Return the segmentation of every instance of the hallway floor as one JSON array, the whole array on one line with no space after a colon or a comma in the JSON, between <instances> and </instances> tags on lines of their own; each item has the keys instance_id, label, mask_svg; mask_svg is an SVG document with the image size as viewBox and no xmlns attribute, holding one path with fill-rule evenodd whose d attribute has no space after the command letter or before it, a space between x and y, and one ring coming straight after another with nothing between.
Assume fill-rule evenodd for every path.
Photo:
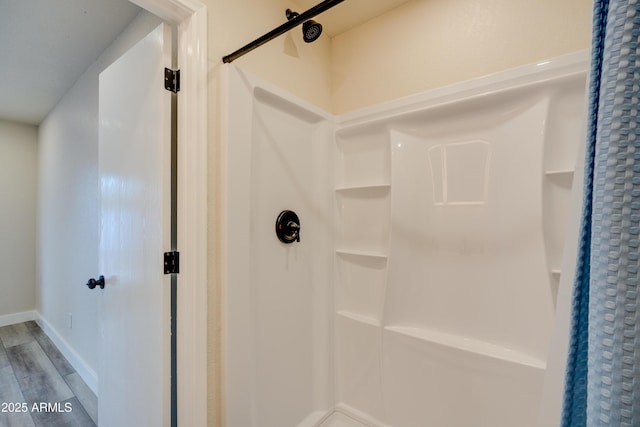
<instances>
[{"instance_id":1,"label":"hallway floor","mask_svg":"<svg viewBox=\"0 0 640 427\"><path fill-rule=\"evenodd\" d=\"M84 382L79 375L34 321L0 327L0 427L93 427L97 426L97 398Z\"/></svg>"}]
</instances>

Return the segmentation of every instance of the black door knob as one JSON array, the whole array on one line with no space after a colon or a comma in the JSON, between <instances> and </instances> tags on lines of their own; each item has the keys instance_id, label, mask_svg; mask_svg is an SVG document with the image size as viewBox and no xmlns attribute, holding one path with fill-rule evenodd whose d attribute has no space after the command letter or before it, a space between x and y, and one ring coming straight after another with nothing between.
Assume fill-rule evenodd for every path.
<instances>
[{"instance_id":1,"label":"black door knob","mask_svg":"<svg viewBox=\"0 0 640 427\"><path fill-rule=\"evenodd\" d=\"M93 289L97 286L101 287L100 288L100 289L104 289L105 285L104 275L100 275L98 279L90 278L86 284L86 285L89 289Z\"/></svg>"}]
</instances>

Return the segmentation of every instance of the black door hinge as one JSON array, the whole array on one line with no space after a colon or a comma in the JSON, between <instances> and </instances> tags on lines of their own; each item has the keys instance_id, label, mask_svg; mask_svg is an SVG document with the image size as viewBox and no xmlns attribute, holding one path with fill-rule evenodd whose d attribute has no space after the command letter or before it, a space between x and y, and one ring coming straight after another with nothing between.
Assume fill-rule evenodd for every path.
<instances>
[{"instance_id":1,"label":"black door hinge","mask_svg":"<svg viewBox=\"0 0 640 427\"><path fill-rule=\"evenodd\" d=\"M168 68L165 68L165 79L164 77L165 85L165 89L170 91L176 93L180 91L180 70L172 70Z\"/></svg>"},{"instance_id":2,"label":"black door hinge","mask_svg":"<svg viewBox=\"0 0 640 427\"><path fill-rule=\"evenodd\" d=\"M179 251L174 251L170 252L164 252L164 274L175 274L179 273Z\"/></svg>"}]
</instances>

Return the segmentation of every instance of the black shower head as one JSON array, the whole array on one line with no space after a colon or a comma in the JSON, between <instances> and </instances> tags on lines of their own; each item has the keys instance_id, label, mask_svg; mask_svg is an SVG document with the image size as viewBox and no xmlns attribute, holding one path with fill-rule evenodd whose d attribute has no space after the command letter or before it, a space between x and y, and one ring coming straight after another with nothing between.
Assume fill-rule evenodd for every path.
<instances>
[{"instance_id":1,"label":"black shower head","mask_svg":"<svg viewBox=\"0 0 640 427\"><path fill-rule=\"evenodd\" d=\"M303 34L303 38L305 42L310 43L318 39L322 32L322 25L313 20L308 20L303 23L302 28ZM294 19L299 16L299 13L293 11L290 9L286 9L286 16L288 20Z\"/></svg>"},{"instance_id":2,"label":"black shower head","mask_svg":"<svg viewBox=\"0 0 640 427\"><path fill-rule=\"evenodd\" d=\"M322 32L322 25L313 20L309 20L303 23L303 38L305 42L310 43L314 41L319 38Z\"/></svg>"}]
</instances>

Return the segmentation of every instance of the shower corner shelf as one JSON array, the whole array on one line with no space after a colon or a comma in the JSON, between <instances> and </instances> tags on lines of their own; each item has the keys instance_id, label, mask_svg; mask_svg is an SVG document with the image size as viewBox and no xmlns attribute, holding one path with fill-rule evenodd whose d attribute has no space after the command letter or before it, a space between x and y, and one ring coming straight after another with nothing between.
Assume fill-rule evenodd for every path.
<instances>
[{"instance_id":1,"label":"shower corner shelf","mask_svg":"<svg viewBox=\"0 0 640 427\"><path fill-rule=\"evenodd\" d=\"M547 170L545 171L545 175L551 177L571 177L574 175L575 171L574 169L555 169L553 170Z\"/></svg>"},{"instance_id":2,"label":"shower corner shelf","mask_svg":"<svg viewBox=\"0 0 640 427\"><path fill-rule=\"evenodd\" d=\"M339 193L343 193L357 191L368 191L385 190L390 188L390 183L380 183L382 184L358 185L353 185L351 186L347 185L337 186L335 191Z\"/></svg>"},{"instance_id":3,"label":"shower corner shelf","mask_svg":"<svg viewBox=\"0 0 640 427\"><path fill-rule=\"evenodd\" d=\"M364 324L375 327L381 327L382 325L380 321L372 317L356 313L352 311L344 310L339 310L335 313L337 315L359 323Z\"/></svg>"},{"instance_id":4,"label":"shower corner shelf","mask_svg":"<svg viewBox=\"0 0 640 427\"><path fill-rule=\"evenodd\" d=\"M552 276L559 279L561 275L561 270L559 269L553 269L549 272L551 272Z\"/></svg>"},{"instance_id":5,"label":"shower corner shelf","mask_svg":"<svg viewBox=\"0 0 640 427\"><path fill-rule=\"evenodd\" d=\"M340 249L336 249L336 254L341 255L352 256L367 257L372 258L387 259L388 258L387 254L381 252L361 250L349 249L342 248Z\"/></svg>"}]
</instances>

